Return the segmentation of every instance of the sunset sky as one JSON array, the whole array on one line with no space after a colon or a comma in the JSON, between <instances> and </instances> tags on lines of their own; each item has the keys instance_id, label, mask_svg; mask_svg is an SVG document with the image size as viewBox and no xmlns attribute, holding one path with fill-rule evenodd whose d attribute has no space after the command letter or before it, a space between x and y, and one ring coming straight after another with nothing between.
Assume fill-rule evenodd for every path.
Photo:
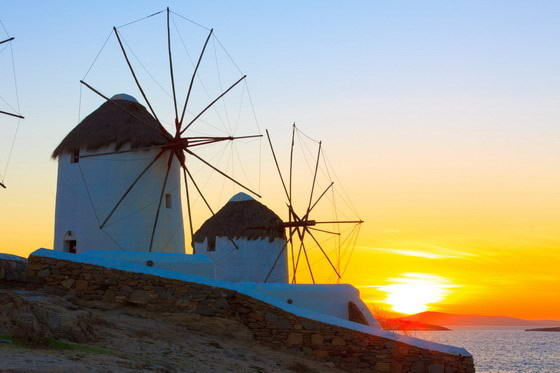
<instances>
[{"instance_id":1,"label":"sunset sky","mask_svg":"<svg viewBox=\"0 0 560 373\"><path fill-rule=\"evenodd\" d=\"M14 48L23 120L6 182L8 189L0 189L0 251L25 256L39 247L52 247L57 163L50 158L53 149L77 123L80 91L79 83L113 25L120 25L168 7L214 30L247 76L260 127L270 129L284 162L293 121L307 134L322 141L330 160L359 214L365 221L343 281L359 287L363 298L380 310L413 313L426 310L511 316L535 319L560 319L560 121L560 3L556 1L351 1L285 1L279 2L241 1L183 2L179 1L87 2L37 1L0 2L0 19L15 38ZM264 203L278 211L285 208L270 156L265 153L261 185ZM0 116L0 136L4 145L13 132L15 122ZM12 76L0 70L0 95L9 99L12 86L3 83ZM90 111L102 102L89 96L82 110ZM7 152L0 148L0 173L5 165ZM152 34L139 28L139 37L149 40ZM107 72L104 78L118 80L117 72ZM332 277L324 264L325 279Z\"/></svg>"}]
</instances>

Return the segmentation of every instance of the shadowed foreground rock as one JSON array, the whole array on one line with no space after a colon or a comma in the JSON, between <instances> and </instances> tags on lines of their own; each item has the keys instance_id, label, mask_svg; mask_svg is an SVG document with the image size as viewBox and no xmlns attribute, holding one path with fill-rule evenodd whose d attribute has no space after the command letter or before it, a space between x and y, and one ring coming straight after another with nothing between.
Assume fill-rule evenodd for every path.
<instances>
[{"instance_id":1,"label":"shadowed foreground rock","mask_svg":"<svg viewBox=\"0 0 560 373\"><path fill-rule=\"evenodd\" d=\"M87 264L38 256L30 256L27 274L28 280L47 291L71 295L81 302L92 302L112 307L133 307L143 312L148 312L159 317L165 314L168 320L175 318L176 327L182 322L192 325L201 324L198 330L207 330L233 327L237 334L251 338L261 346L292 352L300 356L330 364L347 372L410 373L474 373L472 357L451 354L411 345L382 336L373 335L301 317L256 299L232 290L160 277L154 275L134 273ZM212 318L214 326L204 322Z\"/></svg>"},{"instance_id":2,"label":"shadowed foreground rock","mask_svg":"<svg viewBox=\"0 0 560 373\"><path fill-rule=\"evenodd\" d=\"M94 325L95 321L90 312L79 310L70 303L61 298L55 298L44 295L35 295L24 290L14 291L0 290L0 335L11 336L19 342L31 345L43 345L54 339L62 339L73 342L92 342L95 338Z\"/></svg>"}]
</instances>

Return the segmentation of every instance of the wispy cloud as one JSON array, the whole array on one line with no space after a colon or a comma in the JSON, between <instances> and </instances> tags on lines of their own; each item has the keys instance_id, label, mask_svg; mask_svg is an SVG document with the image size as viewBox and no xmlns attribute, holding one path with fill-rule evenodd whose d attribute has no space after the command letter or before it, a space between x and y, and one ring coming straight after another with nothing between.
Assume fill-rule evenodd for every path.
<instances>
[{"instance_id":1,"label":"wispy cloud","mask_svg":"<svg viewBox=\"0 0 560 373\"><path fill-rule=\"evenodd\" d=\"M435 246L428 249L420 250L403 249L391 248L378 248L366 246L359 246L358 248L366 249L398 255L417 257L429 259L467 259L479 256L473 253L468 252L449 249Z\"/></svg>"}]
</instances>

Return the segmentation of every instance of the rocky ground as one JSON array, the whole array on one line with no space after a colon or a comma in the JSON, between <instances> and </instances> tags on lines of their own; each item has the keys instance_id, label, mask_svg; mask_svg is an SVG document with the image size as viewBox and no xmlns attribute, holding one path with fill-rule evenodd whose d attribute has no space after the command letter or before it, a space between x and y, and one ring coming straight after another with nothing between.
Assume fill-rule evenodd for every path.
<instances>
[{"instance_id":1,"label":"rocky ground","mask_svg":"<svg viewBox=\"0 0 560 373\"><path fill-rule=\"evenodd\" d=\"M247 329L242 325L230 320L177 313L169 314L155 314L132 306L111 306L101 303L84 303L67 296L50 294L16 285L0 282L0 372L227 372L279 373L284 372L308 373L319 372L331 373L340 372L331 365L306 359L295 351L278 351L260 346L253 342Z\"/></svg>"}]
</instances>

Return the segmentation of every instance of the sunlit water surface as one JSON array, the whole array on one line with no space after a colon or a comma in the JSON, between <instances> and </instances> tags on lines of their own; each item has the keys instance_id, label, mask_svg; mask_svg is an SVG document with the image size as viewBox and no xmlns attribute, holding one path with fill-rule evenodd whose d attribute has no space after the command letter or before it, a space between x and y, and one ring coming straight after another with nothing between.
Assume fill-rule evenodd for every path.
<instances>
[{"instance_id":1,"label":"sunlit water surface","mask_svg":"<svg viewBox=\"0 0 560 373\"><path fill-rule=\"evenodd\" d=\"M412 336L432 341L466 348L475 358L476 373L560 373L560 332L526 332L517 328L495 328L493 329L458 329L442 332L411 332Z\"/></svg>"}]
</instances>

